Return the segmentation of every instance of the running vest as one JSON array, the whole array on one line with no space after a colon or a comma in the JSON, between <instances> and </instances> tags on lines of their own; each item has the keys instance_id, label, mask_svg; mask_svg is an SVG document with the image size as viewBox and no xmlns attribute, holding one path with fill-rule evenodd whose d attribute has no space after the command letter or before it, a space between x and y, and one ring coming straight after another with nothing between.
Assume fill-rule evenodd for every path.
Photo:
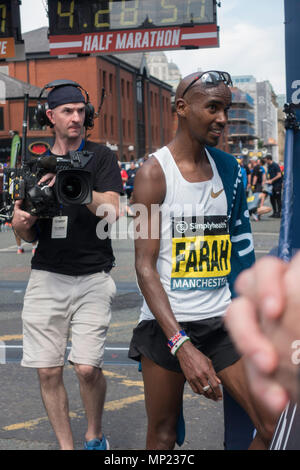
<instances>
[{"instance_id":1,"label":"running vest","mask_svg":"<svg viewBox=\"0 0 300 470\"><path fill-rule=\"evenodd\" d=\"M169 149L165 146L153 154L160 164L166 180L166 196L161 208L160 249L157 264L161 282L168 296L173 313L178 321L195 321L223 315L231 300L231 293L228 285L227 278L231 270L231 244L228 226L228 209L225 191L215 163L207 150L207 155L213 171L213 177L210 181L191 183L185 180L175 162ZM154 318L145 300L141 310L140 320L153 320Z\"/></svg>"}]
</instances>

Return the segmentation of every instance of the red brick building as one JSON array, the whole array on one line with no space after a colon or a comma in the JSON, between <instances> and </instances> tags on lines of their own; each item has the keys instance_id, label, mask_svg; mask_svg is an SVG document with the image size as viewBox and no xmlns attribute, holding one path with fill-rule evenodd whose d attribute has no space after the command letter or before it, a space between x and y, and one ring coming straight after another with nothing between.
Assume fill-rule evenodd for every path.
<instances>
[{"instance_id":1,"label":"red brick building","mask_svg":"<svg viewBox=\"0 0 300 470\"><path fill-rule=\"evenodd\" d=\"M59 78L71 79L79 83L88 93L91 102L97 110L101 100L102 87L106 95L99 118L95 120L94 128L89 133L90 139L110 146L118 156L120 160L127 161L140 158L167 143L172 137L173 133L171 104L172 88L167 84L149 75L145 59L142 54L105 55L101 56L85 55L55 57L49 56L49 46L47 36L47 28L42 28L22 35L25 42L26 60L8 62L8 74L10 79L14 78L19 85L23 83L24 92L28 87L31 91L30 96L29 121L27 140L28 145L35 141L52 141L52 132L50 128L41 129L34 120L34 110L40 90L48 83ZM0 113L0 139L9 141L9 130L16 130L22 134L23 106L22 94L17 98L13 92L6 96L6 102L0 106L3 110L3 120L1 129L1 110Z\"/></svg>"},{"instance_id":2,"label":"red brick building","mask_svg":"<svg viewBox=\"0 0 300 470\"><path fill-rule=\"evenodd\" d=\"M42 141L51 145L53 135L50 128L41 129L34 118L34 112L38 97L43 87L48 83L59 78L71 79L77 82L88 92L90 100L97 112L101 99L102 89L105 88L105 98L99 118L95 120L94 128L88 134L91 140L109 145L121 161L128 161L139 158L154 151L170 141L176 132L177 124L177 116L172 107L172 89L168 84L150 76L144 53L136 53L113 55L72 55L56 57L50 56L47 32L47 28L41 28L24 34L26 57L24 61L13 61L0 64L0 162L6 162L10 153L11 137L10 131L17 131L22 135L22 126L24 106L24 93L29 93L29 114L27 140L27 150L34 143ZM227 128L218 146L228 152Z\"/></svg>"}]
</instances>

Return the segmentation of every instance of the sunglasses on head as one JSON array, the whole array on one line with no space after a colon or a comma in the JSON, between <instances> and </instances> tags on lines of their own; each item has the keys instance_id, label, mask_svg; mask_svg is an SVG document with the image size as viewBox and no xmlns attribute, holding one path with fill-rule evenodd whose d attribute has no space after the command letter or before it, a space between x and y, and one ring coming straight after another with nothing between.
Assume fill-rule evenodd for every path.
<instances>
[{"instance_id":1,"label":"sunglasses on head","mask_svg":"<svg viewBox=\"0 0 300 470\"><path fill-rule=\"evenodd\" d=\"M186 93L198 80L205 85L217 86L220 82L222 82L228 86L233 86L232 80L230 74L226 72L220 71L208 71L202 73L193 80L192 81L185 89L182 95L182 99Z\"/></svg>"}]
</instances>

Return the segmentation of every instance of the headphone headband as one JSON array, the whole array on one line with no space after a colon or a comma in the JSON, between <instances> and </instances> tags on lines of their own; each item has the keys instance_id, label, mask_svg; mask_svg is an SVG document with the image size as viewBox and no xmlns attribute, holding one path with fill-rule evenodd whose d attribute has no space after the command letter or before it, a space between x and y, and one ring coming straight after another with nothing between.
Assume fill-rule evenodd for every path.
<instances>
[{"instance_id":1,"label":"headphone headband","mask_svg":"<svg viewBox=\"0 0 300 470\"><path fill-rule=\"evenodd\" d=\"M45 85L42 90L38 98L39 101L42 97L42 96L46 89L53 88L57 88L63 86L73 86L79 88L85 93L86 97L86 104L89 103L89 97L88 93L81 85L74 81L70 80L61 79L57 79Z\"/></svg>"}]
</instances>

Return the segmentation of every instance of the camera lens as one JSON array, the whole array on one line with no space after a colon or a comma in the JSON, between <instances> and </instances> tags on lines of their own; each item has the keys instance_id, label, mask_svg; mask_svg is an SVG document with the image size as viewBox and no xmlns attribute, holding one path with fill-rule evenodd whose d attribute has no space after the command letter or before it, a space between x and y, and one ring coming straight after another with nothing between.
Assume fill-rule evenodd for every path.
<instances>
[{"instance_id":1,"label":"camera lens","mask_svg":"<svg viewBox=\"0 0 300 470\"><path fill-rule=\"evenodd\" d=\"M72 176L66 176L62 182L61 188L63 193L68 199L72 199L73 200L77 199L81 196L82 190L82 186L81 181L79 178Z\"/></svg>"},{"instance_id":2,"label":"camera lens","mask_svg":"<svg viewBox=\"0 0 300 470\"><path fill-rule=\"evenodd\" d=\"M92 192L93 188L92 183L92 177L91 173L81 169L70 169L66 170L61 170L57 172L56 180L55 185L55 190L58 202L63 205L68 205L77 204L81 205L86 204L90 204L92 200Z\"/></svg>"}]
</instances>

